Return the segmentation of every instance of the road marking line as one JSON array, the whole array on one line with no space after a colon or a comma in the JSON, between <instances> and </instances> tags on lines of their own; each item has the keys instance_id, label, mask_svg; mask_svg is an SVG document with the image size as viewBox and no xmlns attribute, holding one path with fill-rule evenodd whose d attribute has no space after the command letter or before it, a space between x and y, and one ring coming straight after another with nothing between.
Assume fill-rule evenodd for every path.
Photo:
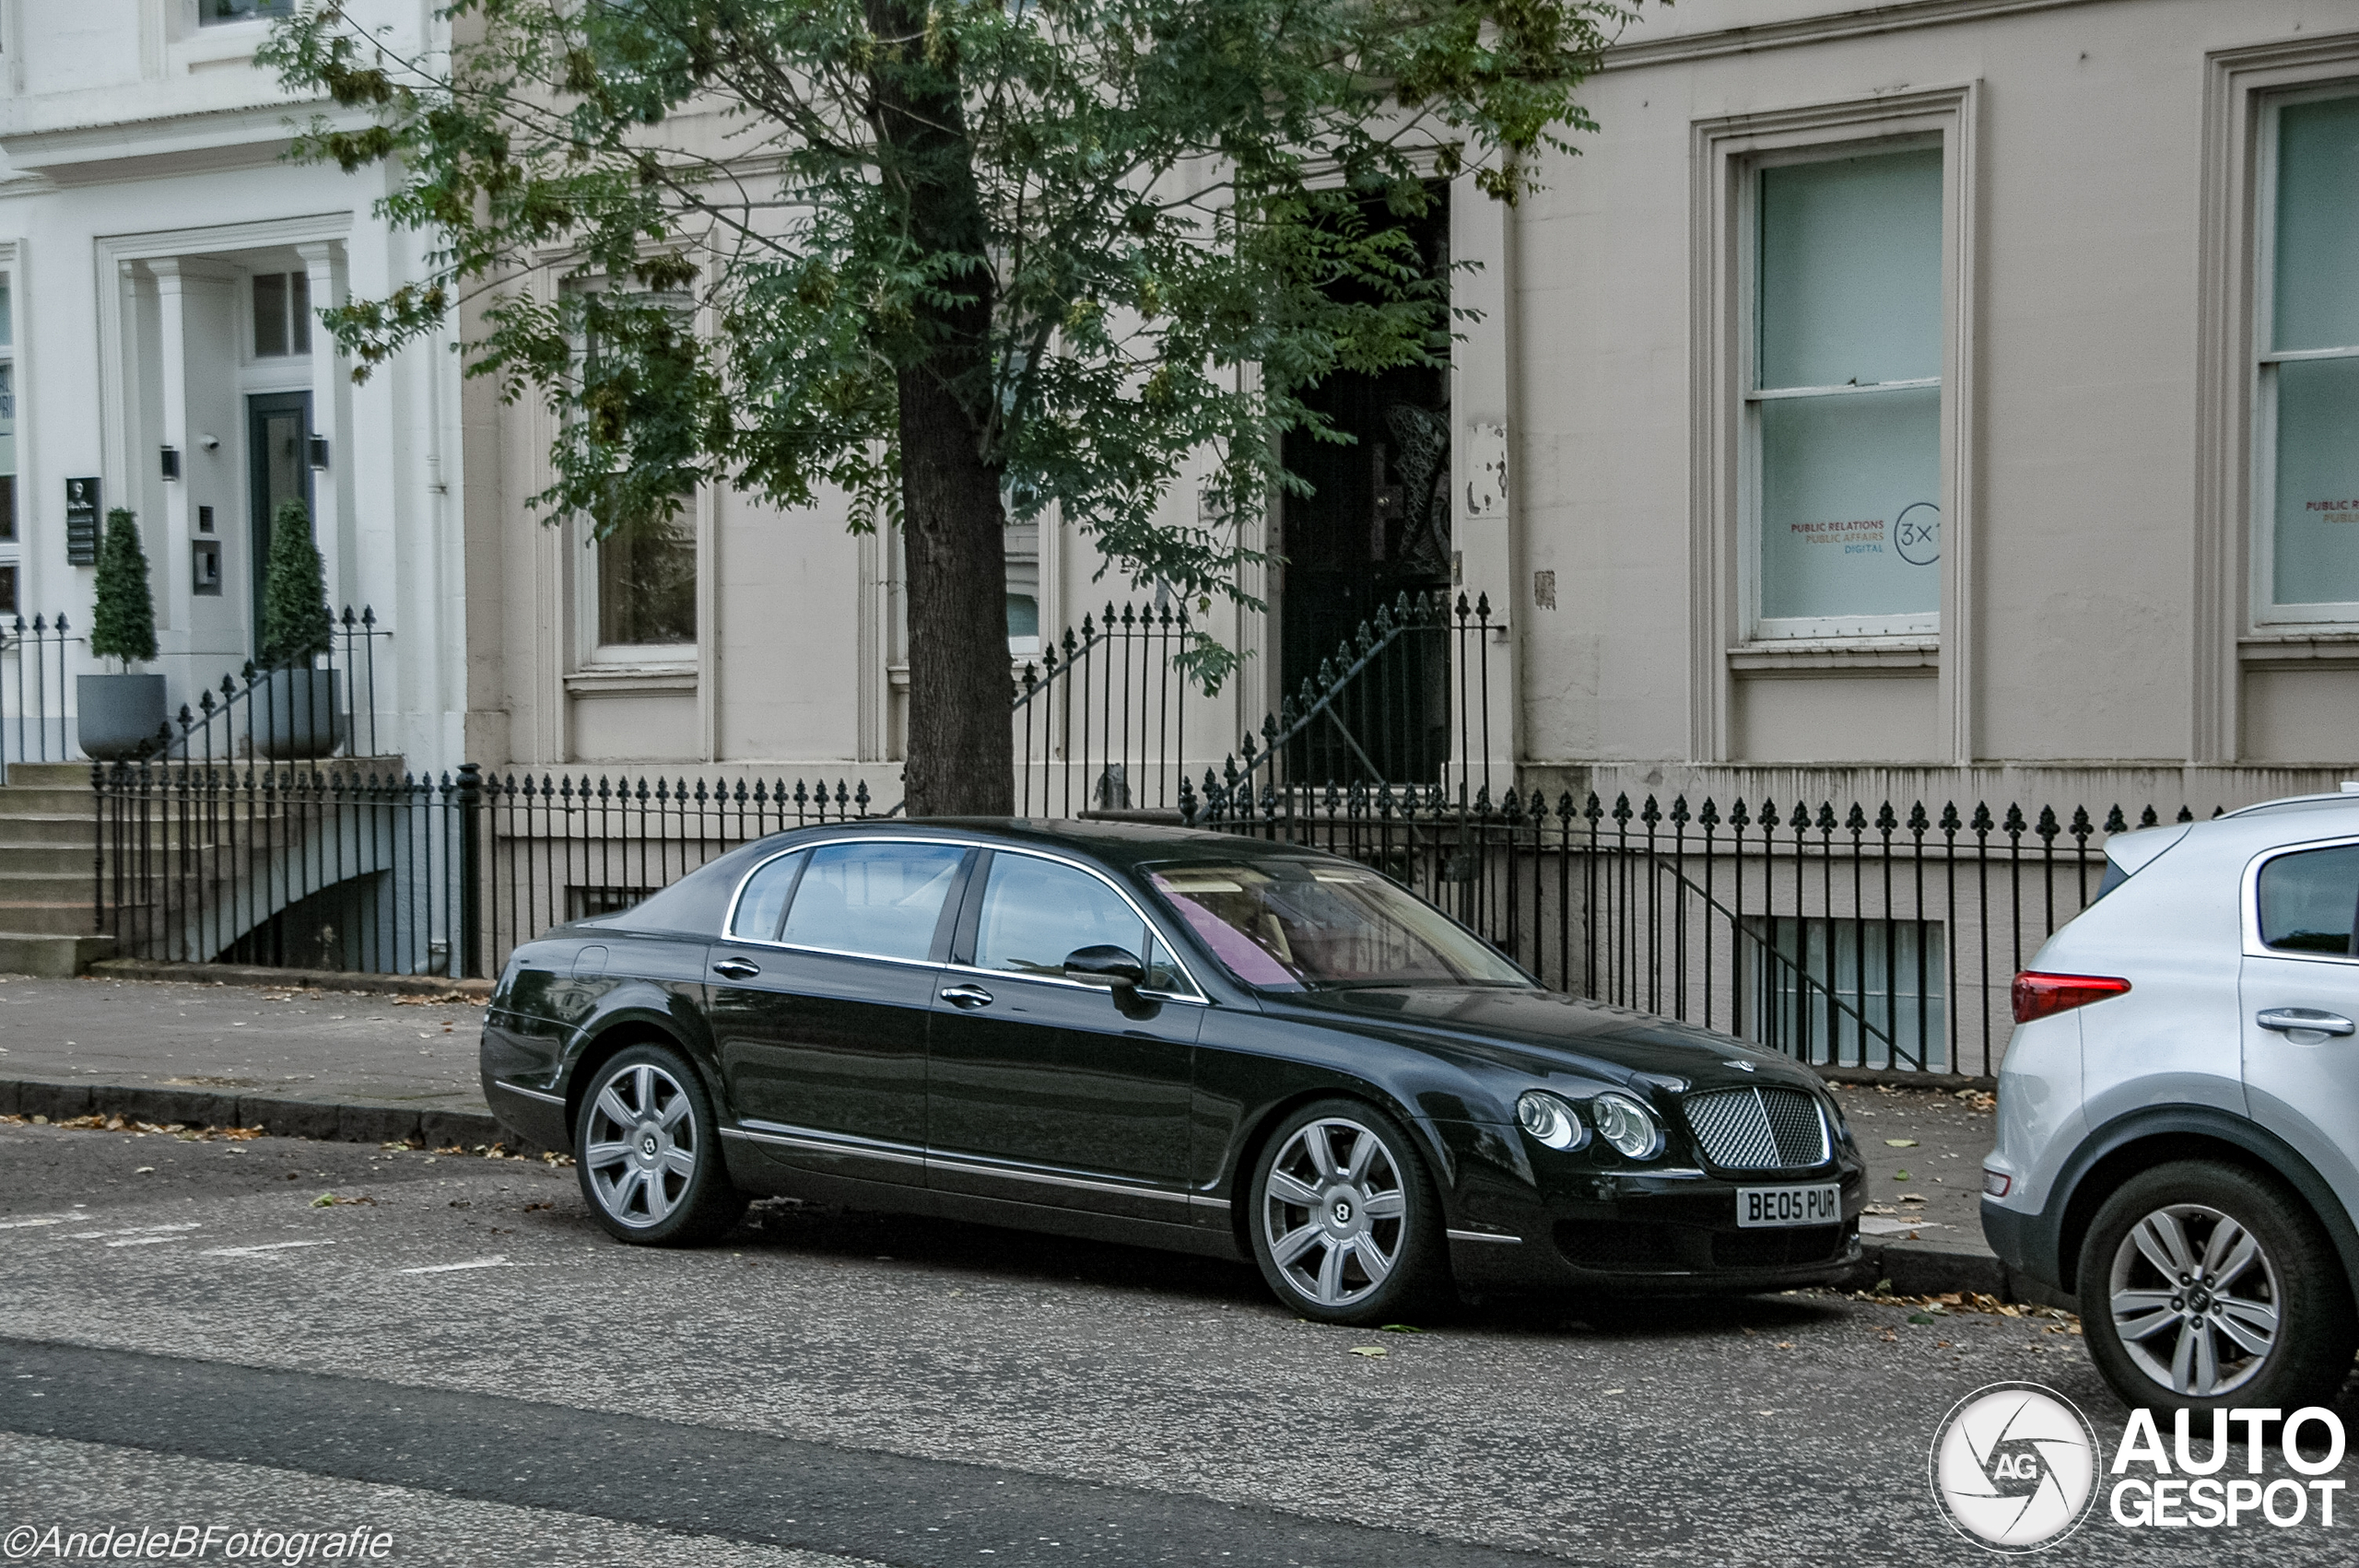
<instances>
[{"instance_id":1,"label":"road marking line","mask_svg":"<svg viewBox=\"0 0 2359 1568\"><path fill-rule=\"evenodd\" d=\"M190 1223L125 1228L119 1230L74 1233L67 1239L88 1240L117 1236L147 1235L191 1231L201 1227L201 1223Z\"/></svg>"},{"instance_id":2,"label":"road marking line","mask_svg":"<svg viewBox=\"0 0 2359 1568\"><path fill-rule=\"evenodd\" d=\"M288 1249L334 1245L333 1240L299 1240L270 1244L207 1249L200 1255L211 1257L244 1257Z\"/></svg>"},{"instance_id":3,"label":"road marking line","mask_svg":"<svg viewBox=\"0 0 2359 1568\"><path fill-rule=\"evenodd\" d=\"M508 1263L503 1254L485 1258L464 1262L405 1269L397 1271L405 1275L435 1274L504 1266Z\"/></svg>"}]
</instances>

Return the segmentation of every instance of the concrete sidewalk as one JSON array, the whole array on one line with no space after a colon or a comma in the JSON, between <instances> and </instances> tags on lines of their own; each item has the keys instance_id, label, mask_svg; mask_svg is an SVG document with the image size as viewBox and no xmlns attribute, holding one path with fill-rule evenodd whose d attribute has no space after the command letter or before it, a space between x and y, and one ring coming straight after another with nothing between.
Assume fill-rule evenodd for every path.
<instances>
[{"instance_id":1,"label":"concrete sidewalk","mask_svg":"<svg viewBox=\"0 0 2359 1568\"><path fill-rule=\"evenodd\" d=\"M178 981L0 977L0 1113L62 1120L96 1112L161 1123L259 1126L278 1136L473 1148L503 1138L482 1100L475 1062L482 1006L474 1000ZM1841 1083L1836 1088L1870 1167L1870 1208L1861 1226L1869 1259L1858 1283L1869 1288L1886 1279L1900 1295L1978 1293L2010 1301L2053 1301L2030 1281L2013 1279L1983 1243L1978 1218L1979 1169L1995 1125L1987 1094Z\"/></svg>"}]
</instances>

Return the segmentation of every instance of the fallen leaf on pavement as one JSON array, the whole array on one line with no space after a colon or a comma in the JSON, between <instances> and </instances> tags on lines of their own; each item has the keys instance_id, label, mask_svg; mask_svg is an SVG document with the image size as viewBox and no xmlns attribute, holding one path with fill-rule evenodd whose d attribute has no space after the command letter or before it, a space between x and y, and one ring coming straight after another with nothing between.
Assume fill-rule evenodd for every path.
<instances>
[{"instance_id":1,"label":"fallen leaf on pavement","mask_svg":"<svg viewBox=\"0 0 2359 1568\"><path fill-rule=\"evenodd\" d=\"M1373 1359L1386 1357L1390 1352L1385 1347L1369 1345L1350 1347L1349 1353Z\"/></svg>"},{"instance_id":2,"label":"fallen leaf on pavement","mask_svg":"<svg viewBox=\"0 0 2359 1568\"><path fill-rule=\"evenodd\" d=\"M1919 1146L1918 1141L1911 1139L1887 1139L1884 1141L1886 1146L1895 1148L1910 1148Z\"/></svg>"}]
</instances>

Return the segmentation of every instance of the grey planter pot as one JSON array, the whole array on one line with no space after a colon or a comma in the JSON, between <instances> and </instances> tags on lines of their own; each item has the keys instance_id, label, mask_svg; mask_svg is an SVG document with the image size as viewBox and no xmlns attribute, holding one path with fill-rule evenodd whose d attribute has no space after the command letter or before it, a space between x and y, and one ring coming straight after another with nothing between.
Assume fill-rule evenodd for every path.
<instances>
[{"instance_id":1,"label":"grey planter pot","mask_svg":"<svg viewBox=\"0 0 2359 1568\"><path fill-rule=\"evenodd\" d=\"M101 673L77 675L78 740L84 754L98 760L120 760L130 756L156 739L167 718L165 677L159 673L120 674Z\"/></svg>"},{"instance_id":2,"label":"grey planter pot","mask_svg":"<svg viewBox=\"0 0 2359 1568\"><path fill-rule=\"evenodd\" d=\"M308 759L331 755L344 738L339 671L297 668L268 672L247 700L255 706L251 719L255 750L273 759Z\"/></svg>"}]
</instances>

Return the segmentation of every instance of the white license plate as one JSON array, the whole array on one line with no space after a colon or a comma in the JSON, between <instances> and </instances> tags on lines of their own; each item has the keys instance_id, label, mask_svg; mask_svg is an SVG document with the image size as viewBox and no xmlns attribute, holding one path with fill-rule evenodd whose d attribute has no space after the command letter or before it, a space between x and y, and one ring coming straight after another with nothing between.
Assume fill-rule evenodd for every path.
<instances>
[{"instance_id":1,"label":"white license plate","mask_svg":"<svg viewBox=\"0 0 2359 1568\"><path fill-rule=\"evenodd\" d=\"M1841 1200L1838 1184L1744 1188L1737 1189L1737 1224L1743 1228L1826 1225L1841 1223Z\"/></svg>"}]
</instances>

